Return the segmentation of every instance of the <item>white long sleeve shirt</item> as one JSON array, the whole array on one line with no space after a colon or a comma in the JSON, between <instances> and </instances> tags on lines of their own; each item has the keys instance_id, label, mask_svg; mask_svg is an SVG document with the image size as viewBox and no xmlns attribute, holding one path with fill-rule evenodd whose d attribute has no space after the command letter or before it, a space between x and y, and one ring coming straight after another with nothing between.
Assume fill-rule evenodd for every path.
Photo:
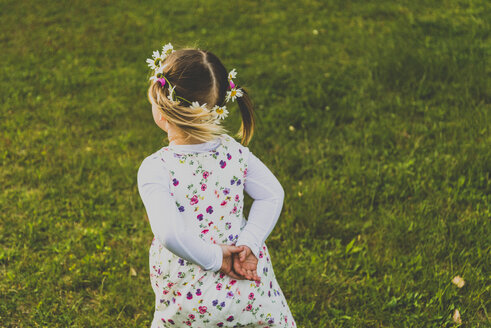
<instances>
[{"instance_id":1,"label":"white long sleeve shirt","mask_svg":"<svg viewBox=\"0 0 491 328\"><path fill-rule=\"evenodd\" d=\"M206 242L197 236L187 233L179 218L180 214L170 193L170 181L168 172L158 157L153 154L143 160L138 171L138 189L146 210L152 231L162 245L178 256L198 265L204 269L216 272L220 270L223 258L221 247L216 244ZM253 200L247 222L235 245L247 245L258 259L262 246L276 224L281 212L284 198L284 191L280 183L270 170L254 155L247 150L247 173L244 183L244 190ZM171 143L172 147L180 152L201 152L215 149L220 143L219 139L198 144L175 145Z\"/></svg>"}]
</instances>

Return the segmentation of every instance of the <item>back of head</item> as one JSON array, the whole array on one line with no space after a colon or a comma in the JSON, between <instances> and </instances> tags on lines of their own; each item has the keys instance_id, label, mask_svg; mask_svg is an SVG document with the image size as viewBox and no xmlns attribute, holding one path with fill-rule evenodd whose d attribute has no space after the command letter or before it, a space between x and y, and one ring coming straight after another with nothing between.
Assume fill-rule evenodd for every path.
<instances>
[{"instance_id":1,"label":"back of head","mask_svg":"<svg viewBox=\"0 0 491 328\"><path fill-rule=\"evenodd\" d=\"M224 104L230 99L231 84L238 89L231 81L226 69L218 57L211 52L197 49L182 49L169 53L161 63L156 60L162 76L165 80L162 84L154 78L148 90L149 101L161 111L167 121L182 130L186 136L207 142L222 134L227 133L226 129L220 125L216 115L211 109L216 107L226 111ZM237 136L241 138L241 143L247 145L252 137L255 123L253 105L245 89L239 88L241 96L236 98L241 113L242 123ZM196 106L198 102L202 107Z\"/></svg>"}]
</instances>

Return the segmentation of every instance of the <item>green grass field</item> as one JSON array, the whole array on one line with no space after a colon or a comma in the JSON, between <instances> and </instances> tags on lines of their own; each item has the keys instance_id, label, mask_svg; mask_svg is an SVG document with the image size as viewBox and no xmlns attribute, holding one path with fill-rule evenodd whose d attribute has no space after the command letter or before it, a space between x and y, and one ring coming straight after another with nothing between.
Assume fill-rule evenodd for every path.
<instances>
[{"instance_id":1,"label":"green grass field","mask_svg":"<svg viewBox=\"0 0 491 328\"><path fill-rule=\"evenodd\" d=\"M155 299L149 280L148 251L153 236L137 188L137 170L142 160L165 144L165 134L154 125L146 94L149 70L144 60L168 41L176 47L195 46L217 53L229 70L234 67L256 103L258 126L249 148L271 169L283 186L286 194L282 213L267 242L277 277L299 327L457 327L451 316L459 310L463 327L490 327L491 305L491 178L491 50L490 31L491 3L483 0L427 1L217 1L24 1L0 0L0 327L150 327ZM225 122L232 136L241 124L236 105ZM460 289L450 281L459 274L466 282Z\"/></svg>"}]
</instances>

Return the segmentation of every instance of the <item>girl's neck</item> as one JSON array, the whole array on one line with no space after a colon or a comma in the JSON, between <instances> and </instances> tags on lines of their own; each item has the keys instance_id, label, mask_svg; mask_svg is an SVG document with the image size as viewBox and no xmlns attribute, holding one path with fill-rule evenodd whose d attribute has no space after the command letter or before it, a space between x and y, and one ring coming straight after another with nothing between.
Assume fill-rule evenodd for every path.
<instances>
[{"instance_id":1,"label":"girl's neck","mask_svg":"<svg viewBox=\"0 0 491 328\"><path fill-rule=\"evenodd\" d=\"M169 135L168 137L169 141L169 144L177 145L196 144L202 143L202 141L196 139L190 138L186 138L178 136L173 136Z\"/></svg>"}]
</instances>

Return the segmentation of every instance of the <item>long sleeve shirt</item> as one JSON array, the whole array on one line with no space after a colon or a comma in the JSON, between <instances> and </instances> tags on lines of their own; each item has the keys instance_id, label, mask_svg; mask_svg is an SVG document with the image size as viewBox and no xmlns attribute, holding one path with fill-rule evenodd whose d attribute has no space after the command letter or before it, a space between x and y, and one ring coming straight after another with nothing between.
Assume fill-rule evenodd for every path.
<instances>
[{"instance_id":1,"label":"long sleeve shirt","mask_svg":"<svg viewBox=\"0 0 491 328\"><path fill-rule=\"evenodd\" d=\"M179 218L180 214L170 193L170 180L168 172L156 154L152 154L143 160L138 171L138 189L146 210L152 231L161 244L175 254L201 267L205 270L216 272L220 270L223 258L223 254L220 245L206 242L197 236L187 233ZM284 192L282 186L270 170L254 155L245 146L247 157L247 174L244 181L244 190L253 200L247 222L237 240L236 246L247 245L258 259L262 246L274 227L280 215L284 198ZM215 149L219 144L220 140L216 140L198 144L172 145L173 149L184 152L201 152Z\"/></svg>"}]
</instances>

